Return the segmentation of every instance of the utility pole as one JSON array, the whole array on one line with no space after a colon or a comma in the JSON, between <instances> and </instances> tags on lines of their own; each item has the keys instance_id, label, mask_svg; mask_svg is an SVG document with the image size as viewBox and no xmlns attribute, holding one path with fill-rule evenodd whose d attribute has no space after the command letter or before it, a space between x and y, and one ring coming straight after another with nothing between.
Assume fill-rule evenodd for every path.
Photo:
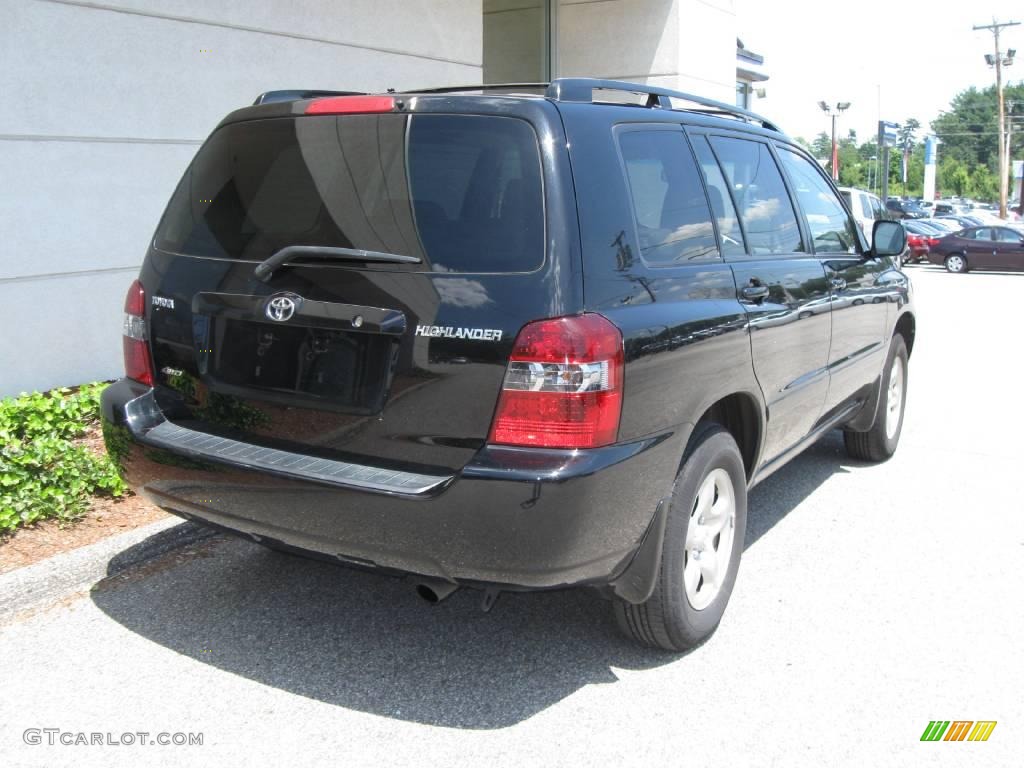
<instances>
[{"instance_id":1,"label":"utility pole","mask_svg":"<svg viewBox=\"0 0 1024 768\"><path fill-rule=\"evenodd\" d=\"M987 30L993 32L995 55L988 54L984 57L987 63L995 68L998 100L1000 195L1000 217L1005 219L1007 215L1009 148L1009 143L1006 136L1006 127L1004 97L1002 83L1002 67L1012 64L1015 51L1011 49L1005 59L1000 47L999 37L1001 29L1021 24L1015 21L999 23L994 19L992 24L986 25L976 25L972 28L976 31Z\"/></svg>"}]
</instances>

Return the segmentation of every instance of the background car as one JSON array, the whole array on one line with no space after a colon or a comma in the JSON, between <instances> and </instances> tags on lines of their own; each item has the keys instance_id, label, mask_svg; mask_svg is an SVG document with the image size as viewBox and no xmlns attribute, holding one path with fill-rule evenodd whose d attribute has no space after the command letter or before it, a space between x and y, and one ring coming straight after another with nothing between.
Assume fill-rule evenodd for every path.
<instances>
[{"instance_id":1,"label":"background car","mask_svg":"<svg viewBox=\"0 0 1024 768\"><path fill-rule=\"evenodd\" d=\"M926 223L937 230L941 236L954 233L963 229L963 225L957 221L950 219L935 217L931 217L921 220L916 220Z\"/></svg>"},{"instance_id":2,"label":"background car","mask_svg":"<svg viewBox=\"0 0 1024 768\"><path fill-rule=\"evenodd\" d=\"M950 233L946 230L942 229L937 225L929 223L929 219L907 219L902 222L907 234L907 243L909 251L905 263L920 262L926 262L931 248L938 243L941 238Z\"/></svg>"},{"instance_id":3,"label":"background car","mask_svg":"<svg viewBox=\"0 0 1024 768\"><path fill-rule=\"evenodd\" d=\"M889 213L879 197L864 190L848 187L839 187L840 192L847 202L855 220L865 236L868 246L872 245L873 229L874 222L878 220L884 220L893 218Z\"/></svg>"},{"instance_id":4,"label":"background car","mask_svg":"<svg viewBox=\"0 0 1024 768\"><path fill-rule=\"evenodd\" d=\"M888 211L893 217L902 219L911 218L924 218L929 214L914 202L890 198L886 203L886 207Z\"/></svg>"},{"instance_id":5,"label":"background car","mask_svg":"<svg viewBox=\"0 0 1024 768\"><path fill-rule=\"evenodd\" d=\"M937 221L947 222L962 229L970 227L981 226L984 222L978 219L960 215L944 215L932 217Z\"/></svg>"},{"instance_id":6,"label":"background car","mask_svg":"<svg viewBox=\"0 0 1024 768\"><path fill-rule=\"evenodd\" d=\"M978 220L981 225L1002 226L1020 227L1019 219L1013 219L1016 213L1008 210L1008 215L1006 220L1001 219L996 212L984 209L976 208L966 215L970 218Z\"/></svg>"},{"instance_id":7,"label":"background car","mask_svg":"<svg viewBox=\"0 0 1024 768\"><path fill-rule=\"evenodd\" d=\"M962 215L967 213L971 210L970 207L956 201L943 200L936 201L932 209L932 216L953 215Z\"/></svg>"},{"instance_id":8,"label":"background car","mask_svg":"<svg viewBox=\"0 0 1024 768\"><path fill-rule=\"evenodd\" d=\"M989 270L1024 271L1024 235L1012 228L984 226L968 228L958 233L941 238L937 244L929 249L928 260L932 263L945 266L948 271L958 273L973 270Z\"/></svg>"}]
</instances>

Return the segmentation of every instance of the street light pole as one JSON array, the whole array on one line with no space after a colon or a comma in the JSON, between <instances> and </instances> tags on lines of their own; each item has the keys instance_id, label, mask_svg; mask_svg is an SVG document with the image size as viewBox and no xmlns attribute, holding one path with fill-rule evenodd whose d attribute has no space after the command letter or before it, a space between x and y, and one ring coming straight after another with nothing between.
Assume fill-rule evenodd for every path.
<instances>
[{"instance_id":1,"label":"street light pole","mask_svg":"<svg viewBox=\"0 0 1024 768\"><path fill-rule=\"evenodd\" d=\"M832 161L831 159L832 176L834 181L838 181L838 152L836 132L836 124L837 116L836 112L831 114L832 132L831 140L832 142Z\"/></svg>"},{"instance_id":2,"label":"street light pole","mask_svg":"<svg viewBox=\"0 0 1024 768\"><path fill-rule=\"evenodd\" d=\"M837 102L835 105L835 112L827 102L821 101L818 104L823 111L831 115L832 123L832 157L831 164L833 181L838 182L838 150L836 128L838 114L846 110L850 106L850 102Z\"/></svg>"},{"instance_id":3,"label":"street light pole","mask_svg":"<svg viewBox=\"0 0 1024 768\"><path fill-rule=\"evenodd\" d=\"M974 25L973 30L990 30L993 34L995 52L994 56L986 54L986 62L995 68L998 103L999 142L998 146L999 158L1000 188L1000 217L1005 219L1007 215L1009 144L1006 133L1005 108L1002 81L1002 66L1012 64L1015 51L1010 50L1005 58L1000 50L999 35L1002 28L1021 24L1015 21L1000 23L994 20L991 25Z\"/></svg>"}]
</instances>

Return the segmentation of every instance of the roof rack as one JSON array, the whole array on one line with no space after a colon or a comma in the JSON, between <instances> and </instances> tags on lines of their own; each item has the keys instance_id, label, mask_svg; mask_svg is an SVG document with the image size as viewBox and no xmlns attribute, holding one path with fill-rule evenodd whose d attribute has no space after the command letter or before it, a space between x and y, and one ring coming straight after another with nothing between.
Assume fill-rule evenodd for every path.
<instances>
[{"instance_id":1,"label":"roof rack","mask_svg":"<svg viewBox=\"0 0 1024 768\"><path fill-rule=\"evenodd\" d=\"M684 92L648 85L622 81L585 78L557 78L548 85L546 92L547 97L556 101L590 103L594 101L594 90L606 90L649 95L645 106L669 109L673 109L669 99L674 98L704 107L706 109L690 110L715 115L726 115L759 124L766 129L781 132L775 124L762 116L747 110L724 103Z\"/></svg>"},{"instance_id":2,"label":"roof rack","mask_svg":"<svg viewBox=\"0 0 1024 768\"><path fill-rule=\"evenodd\" d=\"M325 90L317 90L300 89L296 90L278 90L268 91L260 94L254 102L253 106L264 104L332 96L368 95L364 92Z\"/></svg>"},{"instance_id":3,"label":"roof rack","mask_svg":"<svg viewBox=\"0 0 1024 768\"><path fill-rule=\"evenodd\" d=\"M497 91L515 89L535 89L542 95L549 86L548 82L524 82L522 83L504 83L433 87L429 88L419 88L403 90L403 93L415 94L442 93L452 93L472 91Z\"/></svg>"},{"instance_id":4,"label":"roof rack","mask_svg":"<svg viewBox=\"0 0 1024 768\"><path fill-rule=\"evenodd\" d=\"M403 93L439 94L478 91L507 91L517 89L534 89L546 97L555 101L593 103L595 89L648 95L645 106L651 108L674 109L670 100L675 98L704 108L685 110L711 115L724 115L760 125L765 129L782 133L778 126L761 115L729 104L688 93L654 86L624 81L590 78L557 78L548 83L538 82L487 84L448 86L402 90ZM254 105L330 96L367 95L366 92L315 90L278 90L263 93L255 100ZM395 92L388 88L388 93Z\"/></svg>"}]
</instances>

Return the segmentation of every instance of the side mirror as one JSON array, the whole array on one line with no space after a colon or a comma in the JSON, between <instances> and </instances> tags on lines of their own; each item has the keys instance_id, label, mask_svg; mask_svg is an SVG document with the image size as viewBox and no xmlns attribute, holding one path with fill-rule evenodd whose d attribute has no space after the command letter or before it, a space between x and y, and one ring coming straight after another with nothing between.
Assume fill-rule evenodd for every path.
<instances>
[{"instance_id":1,"label":"side mirror","mask_svg":"<svg viewBox=\"0 0 1024 768\"><path fill-rule=\"evenodd\" d=\"M874 257L899 256L906 249L906 232L901 223L894 221L876 221L873 228L873 247L871 252Z\"/></svg>"}]
</instances>

